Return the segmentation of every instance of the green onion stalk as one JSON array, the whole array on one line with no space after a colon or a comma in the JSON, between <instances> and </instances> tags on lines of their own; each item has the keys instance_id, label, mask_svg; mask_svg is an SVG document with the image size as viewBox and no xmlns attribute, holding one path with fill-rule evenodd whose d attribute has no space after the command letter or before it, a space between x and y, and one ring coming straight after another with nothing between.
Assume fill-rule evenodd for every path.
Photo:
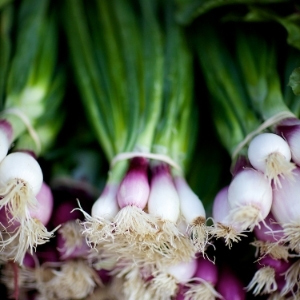
<instances>
[{"instance_id":1,"label":"green onion stalk","mask_svg":"<svg viewBox=\"0 0 300 300\"><path fill-rule=\"evenodd\" d=\"M122 222L117 196L118 190L129 165L127 160L120 160L114 163L113 159L120 153L134 152L142 156L132 160L145 183L147 178L146 173L149 160L142 157L144 153L149 153L156 124L159 115L162 89L161 78L163 71L162 37L153 14L153 8L147 0L141 7L145 19L139 20L133 9L132 3L124 1L115 1L109 2L94 1L87 4L83 2L72 3L67 1L65 9L70 18L66 18L65 26L77 83L88 118L107 160L111 165L105 187L93 206L91 216L84 212L86 219L84 232L91 247L102 247L103 243L109 245L113 240L116 244L122 243L125 237L124 230L128 232L128 238L132 240L132 245L136 245L135 241L137 234L143 234L143 224L154 233L155 227L146 213L140 208L135 205L123 210L124 214L129 211ZM144 196L144 192L137 190L136 195ZM147 38L142 39L143 31L148 34ZM120 250L127 250L124 246L119 244ZM140 217L142 222L135 221ZM125 240L124 245L129 242Z\"/></svg>"},{"instance_id":2,"label":"green onion stalk","mask_svg":"<svg viewBox=\"0 0 300 300\"><path fill-rule=\"evenodd\" d=\"M106 184L101 194L92 207L91 215L82 210L86 220L82 223L82 231L91 247L99 251L94 253L100 263L107 258L116 262L115 271L121 277L131 271L136 273L137 277L131 276L131 281L126 286L132 284L135 277L144 283L149 271L156 267L189 260L199 251L189 233L178 228L181 217L179 198L172 173L183 178L186 171L196 136L194 127L189 128L194 109L192 99L192 58L181 31L172 18L173 13L169 2L162 6L158 1L131 1L115 0L109 2L103 1L79 2L66 1L65 11L69 16L65 20L65 26L75 77L84 107L91 125L110 165ZM205 237L199 237L199 242L204 252ZM166 191L171 192L162 198L164 189L162 182L166 182ZM133 261L138 264L138 269L131 270ZM173 215L169 218L164 215L167 209ZM159 13L165 18L160 22L158 17ZM186 139L190 133L190 142Z\"/></svg>"},{"instance_id":3,"label":"green onion stalk","mask_svg":"<svg viewBox=\"0 0 300 300\"><path fill-rule=\"evenodd\" d=\"M231 39L223 40L220 34L220 28L218 25L208 26L204 19L199 24L195 40L195 46L196 52L211 101L212 117L221 143L231 157L231 172L234 179L242 170L251 166L247 154L247 142L250 134L255 131L261 126L262 120L254 110L245 86L244 79L237 63L229 47ZM244 231L253 230L253 227L263 220L261 213L256 211L255 206L251 206L252 210L247 206L248 210L240 210L240 205L230 207L226 190L221 194L225 197L216 196L213 207L212 214L213 224L210 234L216 238L223 238L227 246L231 247L232 242L239 242Z\"/></svg>"},{"instance_id":4,"label":"green onion stalk","mask_svg":"<svg viewBox=\"0 0 300 300\"><path fill-rule=\"evenodd\" d=\"M1 54L2 63L0 84L1 110L0 116L1 130L1 158L0 169L1 220L2 246L1 259L5 262L10 259L21 264L26 251L33 253L37 246L48 241L54 232L48 232L45 226L46 220L42 221L42 216L35 215L39 208L39 197L44 185L42 170L37 160L48 148L55 137L62 122L58 111L63 95L63 86L64 82L62 70L57 70L57 42L58 34L55 14L51 12L48 1L25 0L17 4L9 3L1 8Z\"/></svg>"}]
</instances>

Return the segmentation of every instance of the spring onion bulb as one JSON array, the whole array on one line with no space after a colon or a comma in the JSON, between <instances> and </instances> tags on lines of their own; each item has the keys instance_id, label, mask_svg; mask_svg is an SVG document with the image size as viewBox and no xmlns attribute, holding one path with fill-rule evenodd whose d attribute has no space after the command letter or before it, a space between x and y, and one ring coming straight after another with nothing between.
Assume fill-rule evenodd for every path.
<instances>
[{"instance_id":1,"label":"spring onion bulb","mask_svg":"<svg viewBox=\"0 0 300 300\"><path fill-rule=\"evenodd\" d=\"M122 293L124 296L124 298L132 300L137 299L142 299L149 300L153 299L153 292L148 288L147 279L145 275L143 270L142 270L138 267L131 267L131 270L128 271L122 278L123 278Z\"/></svg>"},{"instance_id":2,"label":"spring onion bulb","mask_svg":"<svg viewBox=\"0 0 300 300\"><path fill-rule=\"evenodd\" d=\"M119 207L117 201L118 184L107 183L103 191L98 199L94 203L92 207L91 215L90 215L80 207L79 210L84 214L85 220L81 223L82 227L82 233L86 238L87 242L90 247L95 247L105 241L113 241L114 237L112 233L113 230L112 225L112 221L119 211Z\"/></svg>"},{"instance_id":3,"label":"spring onion bulb","mask_svg":"<svg viewBox=\"0 0 300 300\"><path fill-rule=\"evenodd\" d=\"M169 299L177 294L179 290L179 285L186 284L194 275L196 271L197 267L197 259L192 259L186 262L181 262L167 267L162 270L164 271L157 271L157 273L153 275L154 277L150 280L149 284L149 288L153 293L153 299Z\"/></svg>"},{"instance_id":4,"label":"spring onion bulb","mask_svg":"<svg viewBox=\"0 0 300 300\"><path fill-rule=\"evenodd\" d=\"M150 193L148 203L148 213L156 218L156 223L158 227L158 232L155 239L153 241L153 247L149 247L160 253L161 257L161 262L176 264L177 262L188 261L194 256L195 250L188 236L181 233L177 225L180 219L180 200L170 171L170 167L164 163L156 162L152 165L151 172L151 176Z\"/></svg>"},{"instance_id":5,"label":"spring onion bulb","mask_svg":"<svg viewBox=\"0 0 300 300\"><path fill-rule=\"evenodd\" d=\"M116 195L117 195L118 188L119 187L111 184L107 184L105 188L101 195L95 202L92 207L91 215L95 218L102 218L108 220L112 220L119 211L119 207L118 207Z\"/></svg>"},{"instance_id":6,"label":"spring onion bulb","mask_svg":"<svg viewBox=\"0 0 300 300\"><path fill-rule=\"evenodd\" d=\"M0 162L2 161L7 154L11 145L13 132L12 133L13 130L11 124L7 121L3 119L1 119L0 122Z\"/></svg>"},{"instance_id":7,"label":"spring onion bulb","mask_svg":"<svg viewBox=\"0 0 300 300\"><path fill-rule=\"evenodd\" d=\"M182 176L176 176L174 179L175 186L180 200L180 210L183 217L185 221L188 225L188 234L191 238L197 252L205 253L205 251L208 240L208 232L206 224L206 213L203 205L201 201L198 196L194 193L186 181Z\"/></svg>"},{"instance_id":8,"label":"spring onion bulb","mask_svg":"<svg viewBox=\"0 0 300 300\"><path fill-rule=\"evenodd\" d=\"M295 252L300 253L300 235L299 231L300 225L300 208L299 204L300 182L300 169L298 166L294 171L295 176L294 176L293 180L286 178L280 178L281 188L273 188L273 203L271 209L272 213L283 229L278 231L283 234L283 236L280 240L281 243L288 243L289 249L297 251Z\"/></svg>"},{"instance_id":9,"label":"spring onion bulb","mask_svg":"<svg viewBox=\"0 0 300 300\"><path fill-rule=\"evenodd\" d=\"M166 223L165 230L169 229L168 228L167 224L170 224L170 232L166 232L172 237L176 231L176 225L175 225L179 218L180 212L180 202L179 197L177 192L168 166L162 163L158 163L157 165L153 166L152 170L151 187L148 203L148 209L149 213L159 218Z\"/></svg>"},{"instance_id":10,"label":"spring onion bulb","mask_svg":"<svg viewBox=\"0 0 300 300\"><path fill-rule=\"evenodd\" d=\"M268 254L275 259L281 259L288 260L289 254L288 247L284 244L279 241L283 236L283 229L280 225L275 219L271 212L265 219L264 222L260 222L260 224L254 228L254 233L256 240L250 244L256 247L256 256L260 255L262 257Z\"/></svg>"},{"instance_id":11,"label":"spring onion bulb","mask_svg":"<svg viewBox=\"0 0 300 300\"><path fill-rule=\"evenodd\" d=\"M275 128L276 133L284 138L288 144L291 152L291 157L293 162L300 166L300 149L299 145L300 137L300 120L296 118L287 118L282 121L278 124L276 126L276 130Z\"/></svg>"},{"instance_id":12,"label":"spring onion bulb","mask_svg":"<svg viewBox=\"0 0 300 300\"><path fill-rule=\"evenodd\" d=\"M185 292L185 296L184 300L189 300L200 299L207 300L211 299L222 298L222 296L216 291L215 287L218 281L218 268L213 262L208 259L204 259L202 256L197 259L197 266L196 271L194 275L186 285L189 289Z\"/></svg>"},{"instance_id":13,"label":"spring onion bulb","mask_svg":"<svg viewBox=\"0 0 300 300\"><path fill-rule=\"evenodd\" d=\"M43 175L40 167L38 163L31 155L21 152L17 152L7 155L2 161L0 165L0 195L2 195L0 206L2 212L5 211L8 226L4 231L4 237L0 244L5 248L3 252L7 257L22 264L23 259L27 249L32 253L38 245L44 244L52 237L55 229L49 233L45 226L48 222L52 213L53 203L53 199L52 194L49 188L43 181Z\"/></svg>"},{"instance_id":14,"label":"spring onion bulb","mask_svg":"<svg viewBox=\"0 0 300 300\"><path fill-rule=\"evenodd\" d=\"M46 299L82 299L92 293L97 284L101 284L98 276L95 270L94 270L83 260L70 260L58 264L55 266L46 267L42 265L41 267L37 268L35 273L36 277L36 288L40 295Z\"/></svg>"},{"instance_id":15,"label":"spring onion bulb","mask_svg":"<svg viewBox=\"0 0 300 300\"><path fill-rule=\"evenodd\" d=\"M286 296L282 295L282 290L284 287L286 283L284 276L284 274L281 275L276 277L277 289L276 291L272 293L268 296L268 300L291 300L296 299L296 294L294 293L288 293L290 294Z\"/></svg>"},{"instance_id":16,"label":"spring onion bulb","mask_svg":"<svg viewBox=\"0 0 300 300\"><path fill-rule=\"evenodd\" d=\"M0 208L5 207L6 211L10 213L13 220L22 221L29 208L35 208L37 205L37 201L35 197L41 188L43 181L43 176L42 171L37 161L33 157L28 154L20 152L16 152L8 155L0 162L0 195L2 198L0 204Z\"/></svg>"},{"instance_id":17,"label":"spring onion bulb","mask_svg":"<svg viewBox=\"0 0 300 300\"><path fill-rule=\"evenodd\" d=\"M62 260L74 258L79 257L86 257L88 253L89 248L85 241L85 237L81 233L81 227L78 222L74 220L70 220L62 225L58 231L57 240L57 248L60 254L60 259Z\"/></svg>"},{"instance_id":18,"label":"spring onion bulb","mask_svg":"<svg viewBox=\"0 0 300 300\"><path fill-rule=\"evenodd\" d=\"M67 222L71 220L74 220L81 219L82 216L79 210L75 209L77 208L75 199L71 199L74 201L68 200L63 201L57 205L56 206L54 211L53 212L53 216L51 219L51 223L53 227L56 227Z\"/></svg>"},{"instance_id":19,"label":"spring onion bulb","mask_svg":"<svg viewBox=\"0 0 300 300\"><path fill-rule=\"evenodd\" d=\"M223 238L225 242L225 245L231 248L233 242L239 242L242 236L245 236L241 231L237 225L230 222L229 217L230 209L228 201L228 187L230 186L225 186L218 192L214 199L213 204L212 212L213 226L211 226L209 231L211 235L217 239L219 238Z\"/></svg>"},{"instance_id":20,"label":"spring onion bulb","mask_svg":"<svg viewBox=\"0 0 300 300\"><path fill-rule=\"evenodd\" d=\"M88 260L93 267L93 268L97 270L105 269L110 271L116 268L117 262L118 262L120 258L115 253L107 251L104 249L103 245L99 244L94 248L90 250L86 256L87 262Z\"/></svg>"},{"instance_id":21,"label":"spring onion bulb","mask_svg":"<svg viewBox=\"0 0 300 300\"><path fill-rule=\"evenodd\" d=\"M294 262L293 262L291 266L284 273L285 283L281 291L281 296L285 296L291 294L295 295L295 296L299 295L300 291L299 271L300 267L300 260L298 259Z\"/></svg>"},{"instance_id":22,"label":"spring onion bulb","mask_svg":"<svg viewBox=\"0 0 300 300\"><path fill-rule=\"evenodd\" d=\"M251 168L245 169L237 174L232 180L228 189L228 201L230 208L229 220L238 225L243 231L248 229L251 231L262 221L267 217L271 209L272 201L272 189L269 182L262 173Z\"/></svg>"},{"instance_id":23,"label":"spring onion bulb","mask_svg":"<svg viewBox=\"0 0 300 300\"><path fill-rule=\"evenodd\" d=\"M287 271L291 264L284 260L273 259L271 256L267 255L262 258L257 264L258 269L254 275L252 279L246 288L247 291L253 290L253 293L255 296L259 295L270 294L278 290L277 282L277 278L282 274Z\"/></svg>"},{"instance_id":24,"label":"spring onion bulb","mask_svg":"<svg viewBox=\"0 0 300 300\"><path fill-rule=\"evenodd\" d=\"M43 182L41 187L36 197L38 203L36 208L29 211L32 218L34 218L38 220L45 226L49 223L51 216L53 212L53 205L54 201L52 192L50 187L47 183ZM56 227L60 225L58 223L58 225Z\"/></svg>"},{"instance_id":25,"label":"spring onion bulb","mask_svg":"<svg viewBox=\"0 0 300 300\"><path fill-rule=\"evenodd\" d=\"M223 300L245 300L246 298L246 292L244 288L243 283L240 279L237 274L234 273L232 269L228 266L224 266L220 268L219 273L218 280L216 288L217 292L221 295Z\"/></svg>"},{"instance_id":26,"label":"spring onion bulb","mask_svg":"<svg viewBox=\"0 0 300 300\"><path fill-rule=\"evenodd\" d=\"M253 295L257 296L258 295L270 294L277 290L277 285L275 277L275 271L272 267L268 266L261 268L257 271L256 272L254 276L246 288L247 290L248 291L253 290Z\"/></svg>"},{"instance_id":27,"label":"spring onion bulb","mask_svg":"<svg viewBox=\"0 0 300 300\"><path fill-rule=\"evenodd\" d=\"M150 237L155 238L157 231L155 223L155 218L153 218L147 213L144 210L147 204L150 192L150 188L148 178L148 159L141 157L136 157L131 160L129 168L120 185L118 190L117 197L118 203L120 207L120 210L113 220L115 233L114 234L120 239L133 239L138 238L141 242Z\"/></svg>"},{"instance_id":28,"label":"spring onion bulb","mask_svg":"<svg viewBox=\"0 0 300 300\"><path fill-rule=\"evenodd\" d=\"M291 178L293 175L293 171L295 168L295 164L291 160L291 151L287 142L283 138L276 134L272 133L262 133L253 138L249 145L248 152L248 157L251 164L254 168L264 173L266 177L270 181L274 182L275 186L280 185L279 177L286 177Z\"/></svg>"}]
</instances>

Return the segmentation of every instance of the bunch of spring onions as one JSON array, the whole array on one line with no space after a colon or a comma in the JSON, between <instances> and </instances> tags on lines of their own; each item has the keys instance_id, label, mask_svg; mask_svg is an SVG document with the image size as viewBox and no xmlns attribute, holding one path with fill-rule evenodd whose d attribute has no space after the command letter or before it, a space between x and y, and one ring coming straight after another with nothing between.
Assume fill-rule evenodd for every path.
<instances>
[{"instance_id":1,"label":"bunch of spring onions","mask_svg":"<svg viewBox=\"0 0 300 300\"><path fill-rule=\"evenodd\" d=\"M24 0L17 3L4 4L0 9L1 25L1 83L0 95L1 99L0 128L1 150L0 161L1 230L0 253L1 261L6 263L9 259L21 265L27 251L33 253L37 246L46 243L53 235L53 231L49 231L45 226L49 220L52 208L51 197L46 184L43 180L43 173L37 159L50 146L62 123L62 118L57 111L63 96L63 86L64 78L63 71L57 69L57 26L54 13L49 10L49 1Z\"/></svg>"},{"instance_id":2,"label":"bunch of spring onions","mask_svg":"<svg viewBox=\"0 0 300 300\"><path fill-rule=\"evenodd\" d=\"M199 32L199 46L197 52L212 100L216 127L222 137L223 144L231 155L233 161L231 182L219 192L214 201L213 216L215 227L212 232L217 238L224 237L226 243L230 246L232 242L238 242L243 234L253 230L256 238L252 245L257 247L258 264L259 268L246 289L256 295L270 295L270 297L298 297L299 289L297 277L299 273L293 258L299 254L299 213L297 209L299 166L297 158L297 134L299 125L297 99L291 90L285 94L285 100L281 84L282 79L279 74L274 42L262 35L252 34L246 26L241 30L235 30L233 35L235 42L231 49L215 32L204 27ZM285 63L288 75L292 73L291 66L298 67L299 59L294 60L294 50L288 49L286 54L291 56ZM235 60L229 49L235 53ZM207 47L202 47L204 39Z\"/></svg>"},{"instance_id":3,"label":"bunch of spring onions","mask_svg":"<svg viewBox=\"0 0 300 300\"><path fill-rule=\"evenodd\" d=\"M66 114L62 136L57 137L55 147L43 154L43 161L48 165L51 179L49 183L53 197L53 207L47 228L55 228L59 227L54 236L48 243L38 246L34 254L26 253L23 265L18 267L14 264L8 263L2 266L1 281L6 287L9 295L16 296L38 299L81 299L96 294L99 289L108 295L108 288L107 283L110 278L108 274L103 270L98 271L87 261L89 249L84 237L81 233L78 221L83 219L81 214L77 209L76 197L82 200L85 210L89 210L99 190L93 184L106 180L106 174L101 171L102 157L94 152L96 150L92 135L88 126L83 123L74 126L73 120L74 116L74 110ZM70 134L69 125L72 125L72 136L65 140L65 134ZM72 99L72 103L75 110L78 103Z\"/></svg>"},{"instance_id":4,"label":"bunch of spring onions","mask_svg":"<svg viewBox=\"0 0 300 300\"><path fill-rule=\"evenodd\" d=\"M81 224L83 234L92 250L89 255L91 263L101 269L109 268L111 275L118 279L127 299L149 298L168 299L176 295L181 285L185 285L194 275L197 254L205 255L208 238L205 210L200 200L189 186L184 177L189 165L194 145L196 115L193 106L193 80L192 57L181 29L174 21L174 13L171 0L163 4L158 1L133 1L115 0L110 2L102 1L76 2L66 1L65 11L68 16L65 20L65 27L75 75L82 101L93 129L110 165L107 181L103 190L93 205L90 213L81 209L85 219Z\"/></svg>"}]
</instances>

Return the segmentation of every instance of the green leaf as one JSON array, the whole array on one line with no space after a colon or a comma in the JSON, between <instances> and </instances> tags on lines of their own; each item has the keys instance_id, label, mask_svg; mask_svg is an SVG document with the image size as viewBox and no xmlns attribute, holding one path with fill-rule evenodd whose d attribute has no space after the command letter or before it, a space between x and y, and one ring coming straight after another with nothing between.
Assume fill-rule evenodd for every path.
<instances>
[{"instance_id":1,"label":"green leaf","mask_svg":"<svg viewBox=\"0 0 300 300\"><path fill-rule=\"evenodd\" d=\"M13 21L13 6L7 6L0 11L0 66L1 64L0 73L0 105L1 111L3 108L3 103L5 95L5 88L7 80L7 75L9 68L10 59L11 53L11 29Z\"/></svg>"},{"instance_id":2,"label":"green leaf","mask_svg":"<svg viewBox=\"0 0 300 300\"><path fill-rule=\"evenodd\" d=\"M177 7L178 7L176 16L179 23L184 24L188 24L198 17L206 13L211 10L219 7L240 4L248 5L253 4L267 4L287 2L292 2L289 0L176 0Z\"/></svg>"},{"instance_id":3,"label":"green leaf","mask_svg":"<svg viewBox=\"0 0 300 300\"><path fill-rule=\"evenodd\" d=\"M249 6L248 11L245 15L241 16L235 15L230 13L222 18L223 22L224 21L261 22L268 22L272 21L276 22L284 27L287 32L287 43L295 48L300 50L300 15L297 13L293 13L289 15L285 16L281 16L278 12L270 9L256 6Z\"/></svg>"},{"instance_id":4,"label":"green leaf","mask_svg":"<svg viewBox=\"0 0 300 300\"><path fill-rule=\"evenodd\" d=\"M290 76L288 85L291 87L295 95L300 95L300 67L299 67L295 69L294 69L291 75Z\"/></svg>"},{"instance_id":5,"label":"green leaf","mask_svg":"<svg viewBox=\"0 0 300 300\"><path fill-rule=\"evenodd\" d=\"M32 64L34 63L40 42L41 37L41 25L44 19L48 1L46 0L26 0L22 1L17 20L17 37L15 53L12 63L8 79L7 94L12 95L18 95L22 90L26 84L30 73Z\"/></svg>"},{"instance_id":6,"label":"green leaf","mask_svg":"<svg viewBox=\"0 0 300 300\"><path fill-rule=\"evenodd\" d=\"M15 0L0 0L0 9L6 8L4 7L8 4L9 4Z\"/></svg>"}]
</instances>

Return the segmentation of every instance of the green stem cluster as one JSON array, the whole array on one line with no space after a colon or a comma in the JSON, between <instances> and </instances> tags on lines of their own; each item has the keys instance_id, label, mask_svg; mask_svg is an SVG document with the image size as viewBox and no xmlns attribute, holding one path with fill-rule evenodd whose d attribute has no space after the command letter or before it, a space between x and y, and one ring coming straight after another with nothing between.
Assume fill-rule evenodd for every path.
<instances>
[{"instance_id":1,"label":"green stem cluster","mask_svg":"<svg viewBox=\"0 0 300 300\"><path fill-rule=\"evenodd\" d=\"M38 155L42 154L53 142L62 123L62 112L58 113L64 91L64 69L57 70L58 52L58 40L57 15L52 11L48 0L24 0L20 4L8 3L3 6L0 11L1 33L0 41L2 66L0 73L0 99L2 100L1 117L9 121L13 129L13 141L16 149L24 149L31 150ZM24 120L28 120L40 140L40 148L30 134ZM17 110L17 115L13 112Z\"/></svg>"},{"instance_id":2,"label":"green stem cluster","mask_svg":"<svg viewBox=\"0 0 300 300\"><path fill-rule=\"evenodd\" d=\"M77 83L87 115L96 134L97 139L104 150L107 159L110 163L114 157L120 153L134 151L163 153L169 155L184 164L181 153L186 157L195 134L190 134L190 140L187 139L189 126L188 122L192 113L191 105L192 91L192 59L180 28L174 19L174 12L171 1L167 1L163 4L158 1L147 0L133 1L118 0L106 1L75 1L67 0L64 8L69 17L65 19L65 27ZM127 164L119 162L110 170L108 181L120 181ZM160 23L158 14L164 11L164 20Z\"/></svg>"}]
</instances>

